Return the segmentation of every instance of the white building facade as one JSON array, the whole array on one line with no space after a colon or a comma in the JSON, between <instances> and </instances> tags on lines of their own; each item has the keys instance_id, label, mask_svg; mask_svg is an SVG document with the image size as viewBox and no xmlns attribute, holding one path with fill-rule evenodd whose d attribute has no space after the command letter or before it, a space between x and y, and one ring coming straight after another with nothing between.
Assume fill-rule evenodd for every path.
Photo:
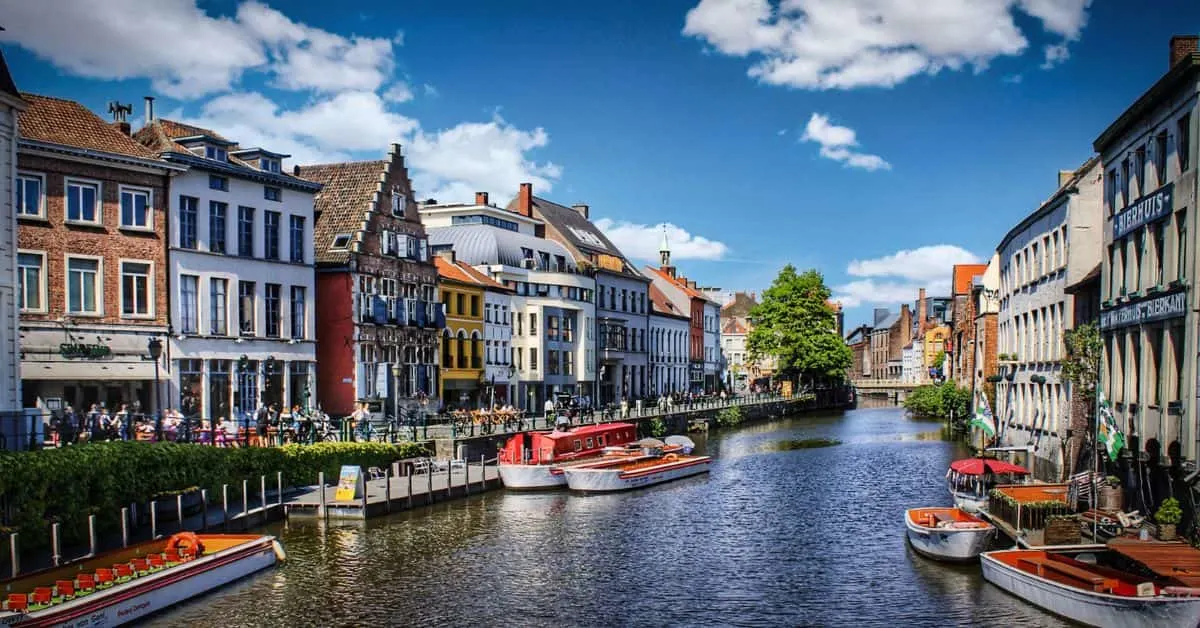
<instances>
[{"instance_id":1,"label":"white building facade","mask_svg":"<svg viewBox=\"0 0 1200 628\"><path fill-rule=\"evenodd\" d=\"M720 337L720 316L721 304L713 300L706 293L703 305L704 387L706 392L715 393L722 387L726 361L722 349Z\"/></svg>"},{"instance_id":2,"label":"white building facade","mask_svg":"<svg viewBox=\"0 0 1200 628\"><path fill-rule=\"evenodd\" d=\"M154 118L137 136L166 160L190 168L172 181L169 203L169 267L171 337L168 344L170 393L166 407L196 408L202 418L246 422L259 405L287 408L307 405L313 393L316 352L314 253L313 249L314 195L321 186L283 173L283 155L256 148L244 149L211 131Z\"/></svg>"},{"instance_id":3,"label":"white building facade","mask_svg":"<svg viewBox=\"0 0 1200 628\"><path fill-rule=\"evenodd\" d=\"M690 317L676 307L655 287L651 286L650 293L652 307L649 317L649 363L650 375L649 392L652 397L669 394L686 392L688 387Z\"/></svg>"},{"instance_id":4,"label":"white building facade","mask_svg":"<svg viewBox=\"0 0 1200 628\"><path fill-rule=\"evenodd\" d=\"M1063 452L1070 420L1070 388L1061 374L1061 362L1065 356L1063 333L1072 326L1074 304L1064 288L1082 277L1099 263L1101 217L1101 171L1093 158L1076 170L1060 172L1058 190L1040 207L1010 231L997 248L1000 290L997 329L1002 378L996 388L996 411L1002 446L1028 446L1044 472L1039 477L1054 476L1063 468Z\"/></svg>"},{"instance_id":5,"label":"white building facade","mask_svg":"<svg viewBox=\"0 0 1200 628\"><path fill-rule=\"evenodd\" d=\"M21 447L18 436L30 432L15 415L10 419L7 413L21 409L21 391L17 267L17 212L14 206L18 139L18 113L28 106L21 98L11 78L4 59L0 55L0 205L4 212L0 225L0 412L6 413L0 428L10 448Z\"/></svg>"},{"instance_id":6,"label":"white building facade","mask_svg":"<svg viewBox=\"0 0 1200 628\"><path fill-rule=\"evenodd\" d=\"M484 295L484 325L485 377L494 396L488 401L498 403L516 403L511 397L512 385L515 380L516 371L512 361L513 356L512 341L512 294L486 288Z\"/></svg>"}]
</instances>

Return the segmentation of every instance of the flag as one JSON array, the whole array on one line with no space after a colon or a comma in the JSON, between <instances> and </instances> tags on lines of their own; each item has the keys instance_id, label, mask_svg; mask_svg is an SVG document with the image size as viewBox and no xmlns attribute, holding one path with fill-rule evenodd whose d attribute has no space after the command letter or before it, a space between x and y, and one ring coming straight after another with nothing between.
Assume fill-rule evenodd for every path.
<instances>
[{"instance_id":1,"label":"flag","mask_svg":"<svg viewBox=\"0 0 1200 628\"><path fill-rule=\"evenodd\" d=\"M1125 439L1117 424L1110 405L1101 390L1098 394L1098 412L1097 416L1098 438L1098 444L1103 447L1112 461L1116 461L1119 453L1125 445Z\"/></svg>"},{"instance_id":2,"label":"flag","mask_svg":"<svg viewBox=\"0 0 1200 628\"><path fill-rule=\"evenodd\" d=\"M977 391L978 396L976 405L974 418L970 421L969 426L980 429L989 437L993 437L996 433L996 427L993 415L988 405L986 395L981 391Z\"/></svg>"}]
</instances>

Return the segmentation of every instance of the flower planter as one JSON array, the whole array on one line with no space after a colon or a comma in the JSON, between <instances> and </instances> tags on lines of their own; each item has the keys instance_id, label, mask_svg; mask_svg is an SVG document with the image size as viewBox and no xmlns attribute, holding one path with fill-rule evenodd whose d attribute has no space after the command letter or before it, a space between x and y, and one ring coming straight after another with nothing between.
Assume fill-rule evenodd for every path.
<instances>
[{"instance_id":1,"label":"flower planter","mask_svg":"<svg viewBox=\"0 0 1200 628\"><path fill-rule=\"evenodd\" d=\"M1100 489L1099 494L1099 509L1104 511L1119 512L1122 510L1123 502L1123 497L1121 489L1117 486L1116 488L1107 486Z\"/></svg>"},{"instance_id":2,"label":"flower planter","mask_svg":"<svg viewBox=\"0 0 1200 628\"><path fill-rule=\"evenodd\" d=\"M1174 524L1159 524L1157 527L1157 536L1160 541L1172 541L1177 538L1176 525Z\"/></svg>"}]
</instances>

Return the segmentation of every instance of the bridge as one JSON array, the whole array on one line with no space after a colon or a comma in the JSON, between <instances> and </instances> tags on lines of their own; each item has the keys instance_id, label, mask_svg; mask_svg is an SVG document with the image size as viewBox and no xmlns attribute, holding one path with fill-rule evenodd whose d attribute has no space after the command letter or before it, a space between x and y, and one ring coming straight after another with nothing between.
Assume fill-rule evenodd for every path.
<instances>
[{"instance_id":1,"label":"bridge","mask_svg":"<svg viewBox=\"0 0 1200 628\"><path fill-rule=\"evenodd\" d=\"M884 379L862 378L860 379L852 379L851 383L855 388L858 394L870 396L885 396L898 402L903 401L914 389L923 384L897 379Z\"/></svg>"}]
</instances>

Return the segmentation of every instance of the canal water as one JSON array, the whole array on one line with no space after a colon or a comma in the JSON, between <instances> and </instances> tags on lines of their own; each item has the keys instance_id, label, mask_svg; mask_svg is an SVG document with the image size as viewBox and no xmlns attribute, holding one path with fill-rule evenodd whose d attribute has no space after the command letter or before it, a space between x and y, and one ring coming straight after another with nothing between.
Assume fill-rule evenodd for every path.
<instances>
[{"instance_id":1,"label":"canal water","mask_svg":"<svg viewBox=\"0 0 1200 628\"><path fill-rule=\"evenodd\" d=\"M944 440L940 423L913 421L898 408L886 406L826 415L809 415L713 434L702 446L716 459L711 474L627 494L582 496L564 493L516 494L499 491L357 524L289 522L267 529L281 537L290 559L284 565L153 618L149 625L290 626L922 626L1057 626L1060 622L981 580L978 566L950 567L917 556L904 541L902 514L907 507L950 504L943 477L950 461L967 453L960 445ZM781 441L822 437L841 440L842 445L813 449L781 449Z\"/></svg>"}]
</instances>

